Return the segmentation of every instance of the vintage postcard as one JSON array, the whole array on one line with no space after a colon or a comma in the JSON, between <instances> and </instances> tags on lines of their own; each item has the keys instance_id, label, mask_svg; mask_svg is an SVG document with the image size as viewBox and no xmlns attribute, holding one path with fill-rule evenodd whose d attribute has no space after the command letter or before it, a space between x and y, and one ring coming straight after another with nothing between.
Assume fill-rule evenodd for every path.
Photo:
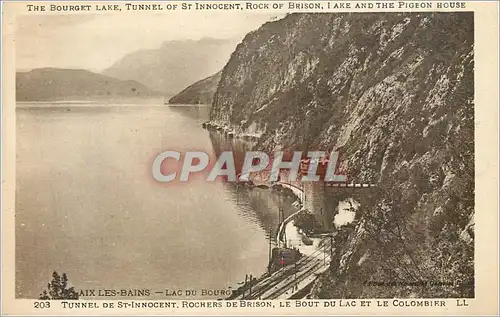
<instances>
[{"instance_id":1,"label":"vintage postcard","mask_svg":"<svg viewBox=\"0 0 500 317\"><path fill-rule=\"evenodd\" d=\"M2 315L498 315L498 1L243 1L75 2L3 1L2 6Z\"/></svg>"}]
</instances>

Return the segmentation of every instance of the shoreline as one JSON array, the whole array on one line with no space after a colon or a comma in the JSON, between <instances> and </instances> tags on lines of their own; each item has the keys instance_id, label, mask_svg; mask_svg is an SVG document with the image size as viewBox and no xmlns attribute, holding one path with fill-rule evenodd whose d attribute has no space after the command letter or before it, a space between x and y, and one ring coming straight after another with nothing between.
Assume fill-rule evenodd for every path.
<instances>
[{"instance_id":1,"label":"shoreline","mask_svg":"<svg viewBox=\"0 0 500 317\"><path fill-rule=\"evenodd\" d=\"M266 295L273 290L269 290L261 293L263 288L264 290L271 284L276 285L286 283L281 289L281 293L277 295L276 299L299 299L307 297L312 289L319 275L329 268L330 259L330 255L326 250L324 243L324 237L320 236L316 237L308 237L313 243L309 245L302 243L302 237L303 233L294 224L294 218L306 209L302 207L287 217L280 225L275 237L276 248L281 248L284 243L281 240L285 232L287 237L287 248L293 248L303 255L295 263L301 263L305 267L304 262L315 262L324 265L318 265L310 269L308 268L301 273L300 270L305 268L299 268L299 277L295 279L296 283L287 282L289 278L279 279L280 275L284 276L286 272L297 268L292 264L287 265L271 273L268 271L257 277L253 277L252 281L238 287L232 290L234 293L224 300L250 300L253 298L244 298L244 295L251 296L256 294L249 291L257 289L257 294ZM295 186L286 183L278 182L270 185L267 181L266 186L271 190L275 190L276 186L283 188L290 189L297 200L303 205L304 194L302 190ZM276 278L275 284L273 284L273 278Z\"/></svg>"},{"instance_id":2,"label":"shoreline","mask_svg":"<svg viewBox=\"0 0 500 317\"><path fill-rule=\"evenodd\" d=\"M236 300L251 299L259 293L258 299L262 296L276 296L277 299L300 299L308 296L313 288L314 284L317 281L318 275L329 269L330 257L329 251L327 254L324 244L324 237L320 236L312 237L307 236L298 228L294 225L294 220L300 213L305 211L305 194L303 190L295 185L280 181L271 183L264 180L249 179L252 181L252 187L259 187L264 186L272 191L276 191L283 196L283 190L289 190L295 199L294 204L298 203L299 209L288 216L280 223L274 237L275 243L273 250L283 248L286 244L286 249L294 250L303 255L292 263L270 272L269 268L274 262L275 258L269 259L268 267L268 271L257 277L252 277L252 279L241 285L242 281L237 282L232 290L232 294L223 300ZM261 136L256 134L238 134L227 126L223 126L213 122L207 121L202 124L202 128L209 131L218 132L226 137L230 139L237 139L258 142ZM292 282L287 282L289 278L279 275L292 270L297 270L293 263L301 263L302 267L298 268L299 276L295 278ZM275 293L266 290L269 284L278 285L275 288L282 287ZM303 262L315 262L317 266L307 268L308 265ZM311 243L305 244L303 240L304 235ZM287 241L281 241L286 234ZM246 295L251 298L245 298ZM284 283L286 285L279 286Z\"/></svg>"},{"instance_id":3,"label":"shoreline","mask_svg":"<svg viewBox=\"0 0 500 317\"><path fill-rule=\"evenodd\" d=\"M203 128L209 131L215 131L219 132L229 138L233 138L240 139L247 141L257 142L261 139L261 134L239 133L238 133L233 129L232 129L227 126L220 125L216 123L208 121L202 124Z\"/></svg>"}]
</instances>

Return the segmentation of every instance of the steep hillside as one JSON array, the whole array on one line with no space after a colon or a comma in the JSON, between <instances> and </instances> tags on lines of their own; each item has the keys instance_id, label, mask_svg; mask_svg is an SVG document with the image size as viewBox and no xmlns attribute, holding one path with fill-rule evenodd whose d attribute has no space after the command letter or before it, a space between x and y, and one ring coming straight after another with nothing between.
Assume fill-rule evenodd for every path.
<instances>
[{"instance_id":1,"label":"steep hillside","mask_svg":"<svg viewBox=\"0 0 500 317\"><path fill-rule=\"evenodd\" d=\"M214 95L221 77L221 71L209 77L199 81L189 86L173 97L169 101L170 104L211 104Z\"/></svg>"},{"instance_id":2,"label":"steep hillside","mask_svg":"<svg viewBox=\"0 0 500 317\"><path fill-rule=\"evenodd\" d=\"M20 72L16 73L16 101L38 101L79 99L125 97L143 97L159 95L159 94L134 81L123 81L85 70L77 69L40 68L32 70L28 72Z\"/></svg>"},{"instance_id":3,"label":"steep hillside","mask_svg":"<svg viewBox=\"0 0 500 317\"><path fill-rule=\"evenodd\" d=\"M199 40L167 41L158 49L138 51L125 56L103 72L102 74L124 80L135 80L154 90L164 92L165 94L173 96L186 87L197 81L212 75L222 69L229 59L230 55L236 46L237 41L233 40L206 38Z\"/></svg>"},{"instance_id":4,"label":"steep hillside","mask_svg":"<svg viewBox=\"0 0 500 317\"><path fill-rule=\"evenodd\" d=\"M341 229L336 238L336 247L332 270L324 275L313 289L313 295L321 298L344 297L388 297L401 296L448 297L474 297L474 271L473 266L474 242L474 174L473 13L379 13L373 14L292 14L279 21L267 23L258 30L248 34L233 54L223 71L210 114L211 121L230 128L240 134L261 135L258 147L266 150L281 149L340 150L343 167L352 181L378 183L379 188L363 203L354 223Z\"/></svg>"}]
</instances>

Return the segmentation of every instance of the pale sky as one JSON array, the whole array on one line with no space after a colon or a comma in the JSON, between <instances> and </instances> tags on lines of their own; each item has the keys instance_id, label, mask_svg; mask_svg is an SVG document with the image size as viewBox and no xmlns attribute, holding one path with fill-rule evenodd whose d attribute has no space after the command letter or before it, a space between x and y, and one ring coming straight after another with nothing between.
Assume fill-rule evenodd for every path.
<instances>
[{"instance_id":1,"label":"pale sky","mask_svg":"<svg viewBox=\"0 0 500 317\"><path fill-rule=\"evenodd\" d=\"M26 70L43 67L80 68L96 71L100 71L108 67L125 55L138 50L159 48L162 42L170 40L189 39L199 39L203 37L242 39L246 33L256 29L277 14L255 13L243 14L239 12L219 12L210 13L204 12L178 12L172 13L130 12L122 12L112 15L85 14L71 15L36 15L24 16L18 19L16 34L16 69L21 70Z\"/></svg>"}]
</instances>

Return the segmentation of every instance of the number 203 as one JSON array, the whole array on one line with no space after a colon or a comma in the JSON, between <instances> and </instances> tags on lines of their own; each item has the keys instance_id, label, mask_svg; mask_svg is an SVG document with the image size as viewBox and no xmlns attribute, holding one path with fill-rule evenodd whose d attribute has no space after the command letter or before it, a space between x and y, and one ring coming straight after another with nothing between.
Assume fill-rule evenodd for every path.
<instances>
[{"instance_id":1,"label":"number 203","mask_svg":"<svg viewBox=\"0 0 500 317\"><path fill-rule=\"evenodd\" d=\"M50 302L46 301L47 302L34 302L34 307L35 309L39 309L50 308Z\"/></svg>"}]
</instances>

